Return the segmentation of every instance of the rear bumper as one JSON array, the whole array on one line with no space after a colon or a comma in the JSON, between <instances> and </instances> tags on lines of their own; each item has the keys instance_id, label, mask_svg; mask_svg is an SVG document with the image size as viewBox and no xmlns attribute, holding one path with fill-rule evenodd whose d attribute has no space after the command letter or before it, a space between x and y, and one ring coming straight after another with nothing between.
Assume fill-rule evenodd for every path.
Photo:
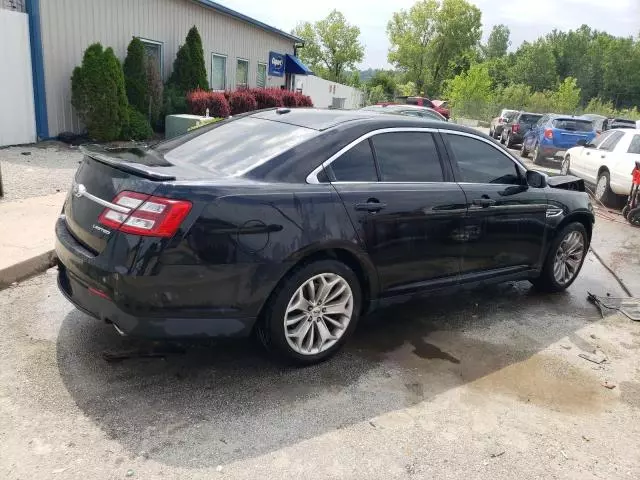
<instances>
[{"instance_id":1,"label":"rear bumper","mask_svg":"<svg viewBox=\"0 0 640 480\"><path fill-rule=\"evenodd\" d=\"M136 299L145 296L145 291L141 288L138 296L135 286L137 280L143 282L146 278L125 275L105 268L97 259L87 256L87 252L67 231L63 221L59 220L56 226L56 251L59 263L58 286L62 294L80 310L95 318L114 324L124 334L137 337L161 339L167 338L222 337L242 337L250 334L256 321L256 316L246 316L221 308L194 309L164 308L149 305L146 313L144 304L135 304ZM163 282L162 277L154 277L154 283L159 289ZM163 283L169 287L175 284L175 279L170 277ZM123 287L128 288L125 293Z\"/></svg>"},{"instance_id":2,"label":"rear bumper","mask_svg":"<svg viewBox=\"0 0 640 480\"><path fill-rule=\"evenodd\" d=\"M542 144L540 147L540 151L543 156L546 157L555 157L559 155L561 153L565 152L568 148L557 147L552 145L546 145Z\"/></svg>"}]
</instances>

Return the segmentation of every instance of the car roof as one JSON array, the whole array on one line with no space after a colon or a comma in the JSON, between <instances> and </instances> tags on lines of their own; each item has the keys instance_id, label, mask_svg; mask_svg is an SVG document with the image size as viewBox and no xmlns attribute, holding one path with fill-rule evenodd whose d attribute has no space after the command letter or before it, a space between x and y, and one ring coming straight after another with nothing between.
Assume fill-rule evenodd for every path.
<instances>
[{"instance_id":1,"label":"car roof","mask_svg":"<svg viewBox=\"0 0 640 480\"><path fill-rule=\"evenodd\" d=\"M395 127L417 127L455 130L478 134L478 131L470 128L444 122L440 120L398 115L381 115L377 112L385 109L367 110L330 110L309 108L280 109L263 110L248 116L265 120L269 120L321 131L340 126L346 123L352 124L359 123L376 123L376 128Z\"/></svg>"},{"instance_id":2,"label":"car roof","mask_svg":"<svg viewBox=\"0 0 640 480\"><path fill-rule=\"evenodd\" d=\"M536 115L541 117L545 115L543 114L534 112L520 111L521 112L517 112L521 115Z\"/></svg>"}]
</instances>

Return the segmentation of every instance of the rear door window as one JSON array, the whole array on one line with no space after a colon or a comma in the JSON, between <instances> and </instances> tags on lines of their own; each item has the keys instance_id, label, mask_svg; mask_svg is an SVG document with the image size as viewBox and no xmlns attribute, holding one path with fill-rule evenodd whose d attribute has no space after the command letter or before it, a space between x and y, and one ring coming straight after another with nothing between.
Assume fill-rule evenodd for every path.
<instances>
[{"instance_id":1,"label":"rear door window","mask_svg":"<svg viewBox=\"0 0 640 480\"><path fill-rule=\"evenodd\" d=\"M448 142L459 168L462 177L459 181L468 183L521 184L520 176L515 163L498 149L478 139L454 134L447 134Z\"/></svg>"},{"instance_id":2,"label":"rear door window","mask_svg":"<svg viewBox=\"0 0 640 480\"><path fill-rule=\"evenodd\" d=\"M608 138L601 143L599 147L600 150L609 151L613 151L617 145L624 135L624 133L617 131L613 131L608 137Z\"/></svg>"},{"instance_id":3,"label":"rear door window","mask_svg":"<svg viewBox=\"0 0 640 480\"><path fill-rule=\"evenodd\" d=\"M583 132L589 132L593 131L593 122L585 120L569 119L557 119L552 122L554 128L568 131Z\"/></svg>"},{"instance_id":4,"label":"rear door window","mask_svg":"<svg viewBox=\"0 0 640 480\"><path fill-rule=\"evenodd\" d=\"M372 141L380 173L381 182L443 182L443 173L437 148L432 134L425 132L393 132L372 136Z\"/></svg>"},{"instance_id":5,"label":"rear door window","mask_svg":"<svg viewBox=\"0 0 640 480\"><path fill-rule=\"evenodd\" d=\"M331 163L330 167L336 182L377 182L378 180L374 159L369 140L363 140Z\"/></svg>"}]
</instances>

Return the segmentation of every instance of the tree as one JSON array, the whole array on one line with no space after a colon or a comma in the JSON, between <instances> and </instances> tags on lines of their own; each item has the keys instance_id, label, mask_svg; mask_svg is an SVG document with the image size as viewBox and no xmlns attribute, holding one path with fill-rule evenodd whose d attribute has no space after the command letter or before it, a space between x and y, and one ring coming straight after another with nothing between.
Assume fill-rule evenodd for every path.
<instances>
[{"instance_id":1,"label":"tree","mask_svg":"<svg viewBox=\"0 0 640 480\"><path fill-rule=\"evenodd\" d=\"M343 14L334 9L326 18L313 24L306 22L297 25L293 32L293 34L305 40L305 47L298 51L299 57L305 63L319 76L332 81L344 81L344 72L348 69L354 69L356 64L364 58L364 48L359 41L360 30L357 26L349 24Z\"/></svg>"},{"instance_id":2,"label":"tree","mask_svg":"<svg viewBox=\"0 0 640 480\"><path fill-rule=\"evenodd\" d=\"M528 84L534 91L541 92L545 90L554 88L558 78L556 70L556 61L551 46L543 40L539 40L532 44L526 42L515 52L516 60L510 74L511 80L515 83L521 83Z\"/></svg>"},{"instance_id":3,"label":"tree","mask_svg":"<svg viewBox=\"0 0 640 480\"><path fill-rule=\"evenodd\" d=\"M417 95L417 90L416 86L414 82L409 81L408 83L402 84L397 85L397 90L400 96L413 96Z\"/></svg>"},{"instance_id":4,"label":"tree","mask_svg":"<svg viewBox=\"0 0 640 480\"><path fill-rule=\"evenodd\" d=\"M128 121L128 104L126 94L123 70L111 47L104 50L100 43L96 43L89 46L85 51L81 65L74 69L71 80L72 86L72 104L82 121L86 125L89 137L99 141L111 141L119 138L123 127Z\"/></svg>"},{"instance_id":5,"label":"tree","mask_svg":"<svg viewBox=\"0 0 640 480\"><path fill-rule=\"evenodd\" d=\"M394 76L389 72L382 70L377 70L371 79L369 80L368 85L369 88L373 88L381 85L385 97L389 100L393 99L396 89L396 82Z\"/></svg>"},{"instance_id":6,"label":"tree","mask_svg":"<svg viewBox=\"0 0 640 480\"><path fill-rule=\"evenodd\" d=\"M134 37L129 44L127 50L127 54L123 66L127 97L129 104L140 112L146 114L148 109L148 83L147 72L145 64L145 53L144 46L139 38Z\"/></svg>"},{"instance_id":7,"label":"tree","mask_svg":"<svg viewBox=\"0 0 640 480\"><path fill-rule=\"evenodd\" d=\"M478 44L481 34L481 11L464 0L420 0L409 9L394 13L387 26L387 31L391 45L388 56L389 61L406 74L407 80L415 82L417 90L421 92L428 87L433 94L439 91L443 80L448 76L451 64L455 64L459 58Z\"/></svg>"},{"instance_id":8,"label":"tree","mask_svg":"<svg viewBox=\"0 0 640 480\"><path fill-rule=\"evenodd\" d=\"M347 80L346 83L351 86L355 88L361 88L362 84L359 71L355 70L354 70L347 76Z\"/></svg>"},{"instance_id":9,"label":"tree","mask_svg":"<svg viewBox=\"0 0 640 480\"><path fill-rule=\"evenodd\" d=\"M487 59L494 59L506 56L508 48L511 44L510 39L510 29L504 24L494 25L488 39L487 44L483 47L484 54Z\"/></svg>"},{"instance_id":10,"label":"tree","mask_svg":"<svg viewBox=\"0 0 640 480\"><path fill-rule=\"evenodd\" d=\"M173 66L173 70L168 83L177 90L184 93L197 89L207 90L209 89L202 45L202 41L197 29L194 25L189 31L186 38L185 44L179 47Z\"/></svg>"},{"instance_id":11,"label":"tree","mask_svg":"<svg viewBox=\"0 0 640 480\"><path fill-rule=\"evenodd\" d=\"M581 90L577 85L577 80L572 77L567 77L558 87L558 89L552 93L552 100L554 105L554 109L561 112L570 113L575 113L579 106Z\"/></svg>"},{"instance_id":12,"label":"tree","mask_svg":"<svg viewBox=\"0 0 640 480\"><path fill-rule=\"evenodd\" d=\"M449 99L458 115L463 114L469 114L476 118L483 118L487 117L487 110L490 106L493 92L491 79L486 64L476 64L471 67L468 72L463 73L446 82L444 94L445 98Z\"/></svg>"}]
</instances>

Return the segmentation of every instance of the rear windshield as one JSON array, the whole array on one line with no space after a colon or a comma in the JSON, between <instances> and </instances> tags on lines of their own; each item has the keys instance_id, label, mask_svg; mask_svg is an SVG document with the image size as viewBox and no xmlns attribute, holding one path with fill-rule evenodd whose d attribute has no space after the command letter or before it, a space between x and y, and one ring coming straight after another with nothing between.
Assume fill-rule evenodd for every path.
<instances>
[{"instance_id":1,"label":"rear windshield","mask_svg":"<svg viewBox=\"0 0 640 480\"><path fill-rule=\"evenodd\" d=\"M636 128L636 123L635 121L627 120L613 120L611 123L611 127L614 128Z\"/></svg>"},{"instance_id":2,"label":"rear windshield","mask_svg":"<svg viewBox=\"0 0 640 480\"><path fill-rule=\"evenodd\" d=\"M239 176L249 171L317 134L318 131L294 125L249 117L245 117L226 123L202 128L202 133L195 131L157 145L153 150L164 155L164 158L172 164L196 166L224 176Z\"/></svg>"},{"instance_id":3,"label":"rear windshield","mask_svg":"<svg viewBox=\"0 0 640 480\"><path fill-rule=\"evenodd\" d=\"M542 117L542 115L524 114L522 116L521 114L519 121L523 123L527 123L532 124L537 123Z\"/></svg>"},{"instance_id":4,"label":"rear windshield","mask_svg":"<svg viewBox=\"0 0 640 480\"><path fill-rule=\"evenodd\" d=\"M590 120L567 119L557 119L553 121L553 126L556 128L569 131L588 132L593 131L593 124Z\"/></svg>"}]
</instances>

